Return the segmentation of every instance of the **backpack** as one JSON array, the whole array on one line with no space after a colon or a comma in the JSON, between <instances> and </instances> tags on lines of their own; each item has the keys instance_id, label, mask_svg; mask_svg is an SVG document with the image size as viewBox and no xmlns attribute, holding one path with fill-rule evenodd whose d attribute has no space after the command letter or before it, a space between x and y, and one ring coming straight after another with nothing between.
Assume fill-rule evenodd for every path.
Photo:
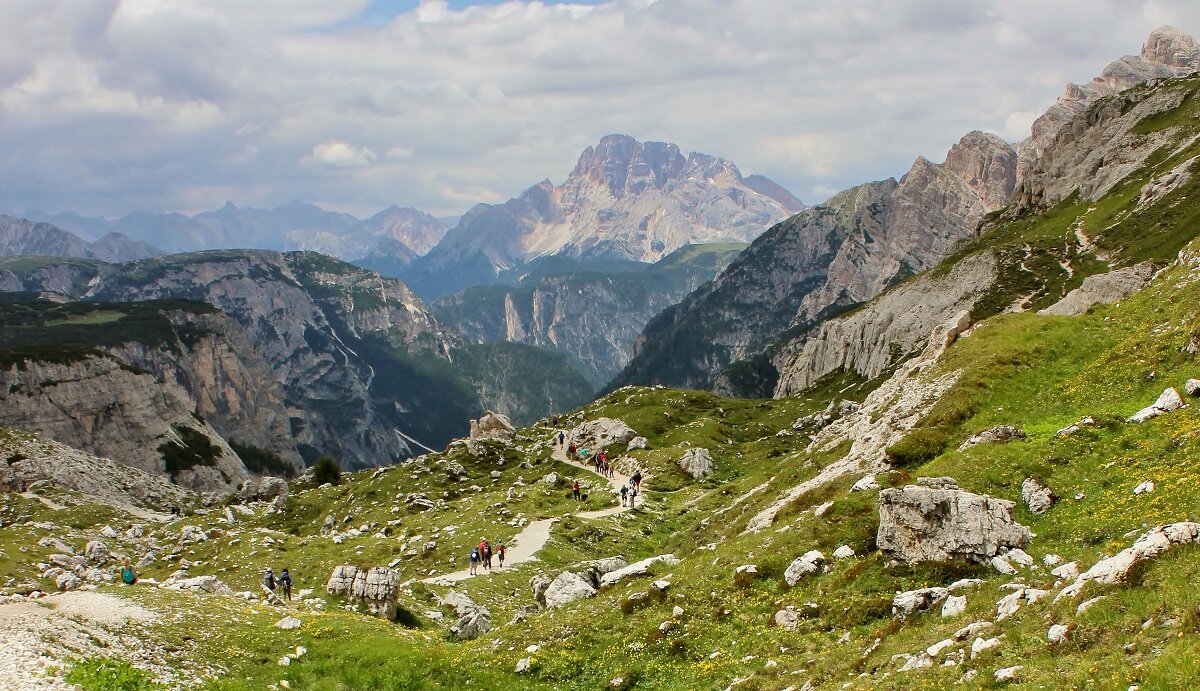
<instances>
[{"instance_id":1,"label":"backpack","mask_svg":"<svg viewBox=\"0 0 1200 691\"><path fill-rule=\"evenodd\" d=\"M128 569L122 568L121 570L121 574L123 582L128 585L133 585L137 581L136 571L132 567Z\"/></svg>"},{"instance_id":2,"label":"backpack","mask_svg":"<svg viewBox=\"0 0 1200 691\"><path fill-rule=\"evenodd\" d=\"M478 561L479 557L479 552L478 548L472 548L470 556L472 560L474 560Z\"/></svg>"}]
</instances>

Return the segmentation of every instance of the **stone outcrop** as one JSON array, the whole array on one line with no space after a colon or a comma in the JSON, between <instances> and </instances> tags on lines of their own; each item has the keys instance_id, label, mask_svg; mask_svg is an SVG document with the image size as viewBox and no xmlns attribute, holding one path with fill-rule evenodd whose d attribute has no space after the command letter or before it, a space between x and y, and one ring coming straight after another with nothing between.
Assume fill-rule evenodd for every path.
<instances>
[{"instance_id":1,"label":"stone outcrop","mask_svg":"<svg viewBox=\"0 0 1200 691\"><path fill-rule=\"evenodd\" d=\"M496 439L506 441L511 441L515 434L515 427L508 417L499 413L488 411L480 419L471 421L469 438L473 440L484 439Z\"/></svg>"},{"instance_id":2,"label":"stone outcrop","mask_svg":"<svg viewBox=\"0 0 1200 691\"><path fill-rule=\"evenodd\" d=\"M1190 379L1185 383L1184 390L1187 395L1195 397L1200 395L1200 379Z\"/></svg>"},{"instance_id":3,"label":"stone outcrop","mask_svg":"<svg viewBox=\"0 0 1200 691\"><path fill-rule=\"evenodd\" d=\"M696 481L702 480L714 474L715 468L710 452L706 449L697 447L686 451L678 463L679 467Z\"/></svg>"},{"instance_id":4,"label":"stone outcrop","mask_svg":"<svg viewBox=\"0 0 1200 691\"><path fill-rule=\"evenodd\" d=\"M1017 523L1012 517L1013 503L948 487L929 487L909 485L901 489L891 488L880 491L879 507L880 523L877 534L877 545L889 557L906 562L937 561L965 561L984 563L1001 553L1003 547L1026 547L1032 537L1029 529Z\"/></svg>"},{"instance_id":5,"label":"stone outcrop","mask_svg":"<svg viewBox=\"0 0 1200 691\"><path fill-rule=\"evenodd\" d=\"M272 501L279 497L288 497L290 489L287 481L282 478L269 476L258 478L245 482L238 492L238 497L246 501Z\"/></svg>"},{"instance_id":6,"label":"stone outcrop","mask_svg":"<svg viewBox=\"0 0 1200 691\"><path fill-rule=\"evenodd\" d=\"M605 448L611 445L626 446L638 434L623 421L615 419L602 417L582 423L567 434L567 444L574 443L577 447L597 450Z\"/></svg>"},{"instance_id":7,"label":"stone outcrop","mask_svg":"<svg viewBox=\"0 0 1200 691\"><path fill-rule=\"evenodd\" d=\"M660 564L670 567L677 566L681 561L672 555L667 554L648 558L642 560L602 575L600 579L600 586L605 587L610 586L629 578L649 575L653 566Z\"/></svg>"},{"instance_id":8,"label":"stone outcrop","mask_svg":"<svg viewBox=\"0 0 1200 691\"><path fill-rule=\"evenodd\" d=\"M397 608L396 597L398 592L399 582L398 574L389 568L377 567L362 569L352 565L342 565L334 568L326 587L327 592L332 595L344 597L354 603L363 605L368 612L377 617L392 620L396 619Z\"/></svg>"},{"instance_id":9,"label":"stone outcrop","mask_svg":"<svg viewBox=\"0 0 1200 691\"><path fill-rule=\"evenodd\" d=\"M1075 597L1087 583L1114 584L1125 583L1133 572L1139 565L1160 555L1177 546L1200 544L1200 523L1185 521L1157 527L1145 533L1136 540L1133 545L1114 556L1100 561L1087 571L1077 577L1075 581L1059 593L1056 600L1066 597Z\"/></svg>"},{"instance_id":10,"label":"stone outcrop","mask_svg":"<svg viewBox=\"0 0 1200 691\"><path fill-rule=\"evenodd\" d=\"M1080 287L1073 290L1056 303L1039 311L1040 314L1076 316L1084 313L1093 305L1099 303L1115 303L1143 288L1154 275L1154 266L1148 262L1128 267L1123 267L1106 273L1086 277Z\"/></svg>"},{"instance_id":11,"label":"stone outcrop","mask_svg":"<svg viewBox=\"0 0 1200 691\"><path fill-rule=\"evenodd\" d=\"M586 579L575 573L564 571L547 584L539 601L547 609L555 609L579 600L594 597L597 591L593 585Z\"/></svg>"}]
</instances>

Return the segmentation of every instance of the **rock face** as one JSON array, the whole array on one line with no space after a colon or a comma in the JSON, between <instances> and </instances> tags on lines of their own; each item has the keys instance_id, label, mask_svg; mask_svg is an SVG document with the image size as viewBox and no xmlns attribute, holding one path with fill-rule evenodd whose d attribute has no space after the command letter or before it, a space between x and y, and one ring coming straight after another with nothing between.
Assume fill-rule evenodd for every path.
<instances>
[{"instance_id":1,"label":"rock face","mask_svg":"<svg viewBox=\"0 0 1200 691\"><path fill-rule=\"evenodd\" d=\"M567 435L567 443L573 443L578 447L598 450L612 445L625 446L636 437L636 432L623 421L610 418L599 418L581 424Z\"/></svg>"},{"instance_id":2,"label":"rock face","mask_svg":"<svg viewBox=\"0 0 1200 691\"><path fill-rule=\"evenodd\" d=\"M1032 538L1029 529L1017 523L1012 516L1013 503L956 489L923 487L910 485L900 489L890 488L881 491L879 501L880 525L877 534L877 543L880 549L891 558L907 562L936 561L965 561L984 563L996 556L1006 547L1024 548Z\"/></svg>"},{"instance_id":3,"label":"rock face","mask_svg":"<svg viewBox=\"0 0 1200 691\"><path fill-rule=\"evenodd\" d=\"M75 490L110 505L130 505L161 511L194 503L197 499L192 493L154 473L149 473L105 458L101 458L36 435L5 429L0 434L0 458L16 459L0 465L0 487L14 491L25 485L41 481L59 487Z\"/></svg>"},{"instance_id":4,"label":"rock face","mask_svg":"<svg viewBox=\"0 0 1200 691\"><path fill-rule=\"evenodd\" d=\"M95 455L120 459L123 463L152 474L169 477L176 483L197 491L231 491L250 478L249 472L221 435L205 420L194 415L193 399L184 388L171 381L161 381L148 372L136 370L113 357L91 356L69 363L36 362L0 370L0 426L32 431ZM172 462L166 448L196 450L205 462L185 466Z\"/></svg>"},{"instance_id":5,"label":"rock face","mask_svg":"<svg viewBox=\"0 0 1200 691\"><path fill-rule=\"evenodd\" d=\"M786 205L746 184L733 162L695 152L685 157L675 144L639 141L625 135L610 135L583 152L570 176L556 188L548 179L526 190L523 194L500 205L480 204L470 210L426 256L416 261L403 278L426 298L455 292L467 286L493 283L499 271L522 265L534 257L552 255L654 262L685 245L709 242L748 242L773 223L790 214Z\"/></svg>"},{"instance_id":6,"label":"rock face","mask_svg":"<svg viewBox=\"0 0 1200 691\"><path fill-rule=\"evenodd\" d=\"M1121 300L1144 287L1154 275L1153 266L1149 263L1142 263L1129 267L1119 268L1104 274L1086 277L1080 287L1073 290L1056 303L1039 311L1039 314L1078 316L1082 314L1093 305L1099 303L1114 303Z\"/></svg>"},{"instance_id":7,"label":"rock face","mask_svg":"<svg viewBox=\"0 0 1200 691\"><path fill-rule=\"evenodd\" d=\"M388 463L413 454L415 447L402 434L428 445L442 445L467 432L467 421L481 412L478 398L445 375L423 373L408 367L396 356L397 350L445 358L457 342L422 306L419 299L401 283L318 254L259 251L224 251L163 257L130 264L96 265L71 275L64 297L124 303L149 300L186 299L206 303L224 314L184 315L178 328L194 335L208 331L225 344L209 346L202 338L194 351L183 344L178 358L153 358L153 349L128 344L112 353L123 364L147 370L163 379L180 384L196 410L224 434L275 452L289 459L329 452L350 468ZM10 290L42 290L53 277L30 269L3 285Z\"/></svg>"},{"instance_id":8,"label":"rock face","mask_svg":"<svg viewBox=\"0 0 1200 691\"><path fill-rule=\"evenodd\" d=\"M610 381L632 357L636 338L653 317L717 275L740 252L744 244L685 246L651 266L631 265L592 267L583 263L568 263L562 259L537 260L521 274L514 286L477 286L440 299L432 307L440 320L459 329L470 342L485 343L508 341L553 350L569 357L596 389Z\"/></svg>"},{"instance_id":9,"label":"rock face","mask_svg":"<svg viewBox=\"0 0 1200 691\"><path fill-rule=\"evenodd\" d=\"M803 392L824 376L837 371L850 371L869 379L877 378L902 359L922 350L934 328L959 314L970 311L983 293L996 279L996 259L991 253L984 252L957 263L945 274L928 273L887 292L850 314L825 321L815 335L792 339L785 344L773 361L780 375L774 393L777 398Z\"/></svg>"},{"instance_id":10,"label":"rock face","mask_svg":"<svg viewBox=\"0 0 1200 691\"><path fill-rule=\"evenodd\" d=\"M685 452L678 464L681 469L695 480L699 481L714 474L715 468L710 452L703 448L692 448Z\"/></svg>"},{"instance_id":11,"label":"rock face","mask_svg":"<svg viewBox=\"0 0 1200 691\"><path fill-rule=\"evenodd\" d=\"M361 603L372 615L389 620L395 620L397 611L396 599L399 583L398 575L390 569L382 567L363 569L350 565L343 565L334 568L325 590L332 595L343 596L355 603Z\"/></svg>"},{"instance_id":12,"label":"rock face","mask_svg":"<svg viewBox=\"0 0 1200 691\"><path fill-rule=\"evenodd\" d=\"M658 383L695 388L711 388L731 363L754 357L790 327L797 333L813 329L828 315L866 301L901 279L936 265L957 242L973 237L977 224L998 202L1011 182L1017 155L1002 139L971 132L952 151L947 163L935 164L920 157L900 182L893 179L855 187L770 229L714 280L650 322L639 341L634 358L613 384ZM702 345L689 335L701 332L706 336ZM731 379L722 390L736 391Z\"/></svg>"}]
</instances>

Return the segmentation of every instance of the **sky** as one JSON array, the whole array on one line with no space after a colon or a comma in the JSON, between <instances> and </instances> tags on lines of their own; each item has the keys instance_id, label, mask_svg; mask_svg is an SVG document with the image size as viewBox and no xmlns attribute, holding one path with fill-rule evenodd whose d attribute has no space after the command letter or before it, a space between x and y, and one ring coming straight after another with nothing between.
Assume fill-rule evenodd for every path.
<instances>
[{"instance_id":1,"label":"sky","mask_svg":"<svg viewBox=\"0 0 1200 691\"><path fill-rule=\"evenodd\" d=\"M428 0L4 0L0 9L0 211L72 212L113 217L136 210L196 212L224 205L271 207L297 200L364 216L395 203L449 216L480 202L501 202L544 178L561 183L584 148L613 132L729 158L744 172L767 175L810 204L861 182L903 175L918 154L938 162L964 133L979 128L1018 142L1069 81L1090 81L1110 60L1138 51L1151 29L1167 23L1200 34L1200 1L1183 0L616 0L585 2Z\"/></svg>"}]
</instances>

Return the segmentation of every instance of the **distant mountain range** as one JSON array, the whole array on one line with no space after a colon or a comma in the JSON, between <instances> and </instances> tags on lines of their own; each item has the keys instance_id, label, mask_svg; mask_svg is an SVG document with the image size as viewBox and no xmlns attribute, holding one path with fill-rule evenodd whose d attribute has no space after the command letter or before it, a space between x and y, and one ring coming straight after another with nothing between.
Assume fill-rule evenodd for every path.
<instances>
[{"instance_id":1,"label":"distant mountain range","mask_svg":"<svg viewBox=\"0 0 1200 691\"><path fill-rule=\"evenodd\" d=\"M135 241L120 232L108 232L92 242L47 223L42 223L0 214L0 256L38 255L88 258L111 262L118 262L151 257L163 254L161 250L147 243Z\"/></svg>"},{"instance_id":2,"label":"distant mountain range","mask_svg":"<svg viewBox=\"0 0 1200 691\"><path fill-rule=\"evenodd\" d=\"M614 259L653 263L688 244L749 242L774 223L805 208L803 203L782 186L761 175L744 176L732 161L700 153L683 154L675 143L641 142L627 135L612 134L582 152L574 170L560 186L544 180L504 204L478 204L460 218L438 218L417 209L392 206L364 220L297 201L271 209L244 208L228 203L220 209L195 214L135 212L113 219L31 211L23 215L79 237L55 254L119 261L161 254L221 249L254 249L315 251L359 264L388 276L402 278L428 300L472 286L495 283L502 272L517 269L536 257L558 255L589 261ZM121 244L122 253L81 254L84 243L106 237L101 247Z\"/></svg>"}]
</instances>

